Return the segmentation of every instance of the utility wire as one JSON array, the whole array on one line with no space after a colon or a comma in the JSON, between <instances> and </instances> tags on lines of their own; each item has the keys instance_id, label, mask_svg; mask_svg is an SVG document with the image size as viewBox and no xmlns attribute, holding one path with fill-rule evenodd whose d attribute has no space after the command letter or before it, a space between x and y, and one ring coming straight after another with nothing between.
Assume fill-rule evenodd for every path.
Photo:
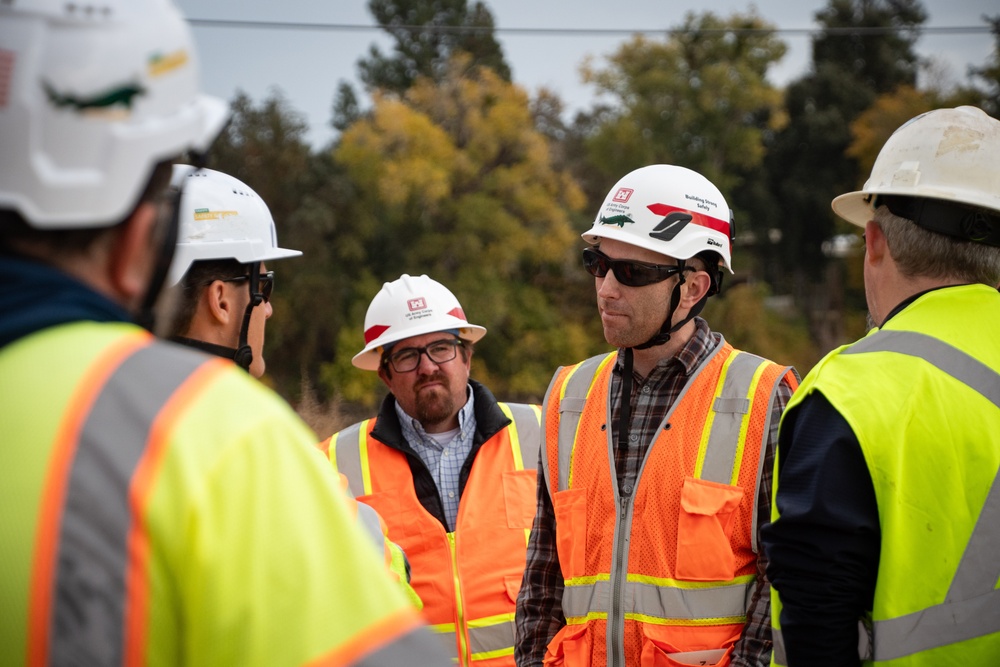
<instances>
[{"instance_id":1,"label":"utility wire","mask_svg":"<svg viewBox=\"0 0 1000 667\"><path fill-rule=\"evenodd\" d=\"M491 33L512 35L565 36L625 36L637 34L657 35L662 34L680 34L693 31L683 29L625 28L535 28L523 27L505 28L490 26L402 25L383 26L363 24L322 23L249 20L187 18L188 22L194 27L342 32L378 32L389 29L417 32L460 33ZM697 31L704 34L763 35L809 36L818 33L830 35L855 35L878 36L904 32L922 35L942 35L987 34L992 31L989 25L976 26L935 26L904 28L882 27L850 27L743 29L726 28L714 29L701 29Z\"/></svg>"}]
</instances>

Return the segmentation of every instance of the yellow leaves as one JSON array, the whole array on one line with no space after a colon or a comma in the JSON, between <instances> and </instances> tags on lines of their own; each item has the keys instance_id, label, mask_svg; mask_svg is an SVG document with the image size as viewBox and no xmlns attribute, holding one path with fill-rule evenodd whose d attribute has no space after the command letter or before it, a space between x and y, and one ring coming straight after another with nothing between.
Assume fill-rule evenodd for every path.
<instances>
[{"instance_id":1,"label":"yellow leaves","mask_svg":"<svg viewBox=\"0 0 1000 667\"><path fill-rule=\"evenodd\" d=\"M869 174L880 150L892 133L906 121L937 106L937 102L931 94L919 91L909 86L902 86L893 92L879 96L871 107L859 115L850 126L853 140L846 152L848 156L855 158L858 162L861 174Z\"/></svg>"},{"instance_id":2,"label":"yellow leaves","mask_svg":"<svg viewBox=\"0 0 1000 667\"><path fill-rule=\"evenodd\" d=\"M345 131L334 157L349 169L362 191L375 198L388 208L401 207L412 200L430 208L450 195L452 174L457 158L455 147L445 132L434 124L428 116L395 99L378 97L371 118L357 122Z\"/></svg>"}]
</instances>

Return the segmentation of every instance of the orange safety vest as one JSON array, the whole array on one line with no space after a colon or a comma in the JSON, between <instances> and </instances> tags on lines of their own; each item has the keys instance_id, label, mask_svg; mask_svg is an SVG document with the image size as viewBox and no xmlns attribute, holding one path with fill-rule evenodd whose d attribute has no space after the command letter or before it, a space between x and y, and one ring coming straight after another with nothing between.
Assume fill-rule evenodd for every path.
<instances>
[{"instance_id":1,"label":"orange safety vest","mask_svg":"<svg viewBox=\"0 0 1000 667\"><path fill-rule=\"evenodd\" d=\"M535 513L540 417L539 406L497 403L512 423L487 440L477 453L461 498L454 532L446 532L440 521L426 510L417 498L407 456L370 436L377 419L366 420L337 433L329 439L328 457L346 478L356 499L375 508L388 525L388 536L402 548L410 561L413 587L423 602L424 620L456 650L459 665L483 667L513 666L514 611L525 565L527 540Z\"/></svg>"},{"instance_id":2,"label":"orange safety vest","mask_svg":"<svg viewBox=\"0 0 1000 667\"><path fill-rule=\"evenodd\" d=\"M733 647L744 628L748 601L756 582L757 548L757 495L774 396L783 377L794 388L797 383L793 371L722 342L699 367L667 414L641 466L635 486L619 489L611 462L614 458L608 388L617 353L592 358L574 366L559 369L546 395L543 470L555 513L557 552L565 583L562 606L567 623L547 646L546 665L666 665L689 664L728 665Z\"/></svg>"}]
</instances>

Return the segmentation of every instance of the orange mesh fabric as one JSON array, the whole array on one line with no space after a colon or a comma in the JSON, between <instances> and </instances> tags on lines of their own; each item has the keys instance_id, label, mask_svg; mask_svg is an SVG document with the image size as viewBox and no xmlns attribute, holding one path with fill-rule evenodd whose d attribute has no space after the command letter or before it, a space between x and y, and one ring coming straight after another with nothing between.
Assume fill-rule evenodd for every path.
<instances>
[{"instance_id":1,"label":"orange mesh fabric","mask_svg":"<svg viewBox=\"0 0 1000 667\"><path fill-rule=\"evenodd\" d=\"M687 388L649 451L635 491L627 569L629 578L641 578L664 587L672 580L725 584L738 577L756 574L756 556L752 550L751 531L760 456L770 410L770 397L785 369L766 361L749 393L750 405L745 434L737 457L736 486L696 479L697 465L706 435L706 421L718 394L725 363L735 350L727 344L708 362ZM595 377L582 412L573 450L569 490L554 495L560 563L568 585L576 578L611 574L615 524L620 512L614 501L607 394L613 363L607 363ZM715 625L693 625L680 619L662 619L654 626L626 618L624 645L627 664L639 664L644 646L651 642L668 652L731 647L742 631L742 620L722 619ZM558 453L559 397L571 369L564 369L554 384L546 416L547 454L553 487L558 481ZM606 620L598 618L589 621L592 665L606 665ZM680 534L680 528L697 532L693 539ZM582 530L587 534L565 534Z\"/></svg>"}]
</instances>

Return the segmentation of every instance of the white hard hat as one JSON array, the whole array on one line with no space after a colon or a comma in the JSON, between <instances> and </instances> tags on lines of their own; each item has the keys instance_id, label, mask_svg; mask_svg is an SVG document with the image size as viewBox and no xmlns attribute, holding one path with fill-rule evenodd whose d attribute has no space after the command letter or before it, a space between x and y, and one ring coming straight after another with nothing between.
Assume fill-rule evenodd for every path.
<instances>
[{"instance_id":1,"label":"white hard hat","mask_svg":"<svg viewBox=\"0 0 1000 667\"><path fill-rule=\"evenodd\" d=\"M378 370L383 347L407 338L440 331L456 331L459 338L473 343L481 339L486 333L486 328L468 323L462 308L454 294L443 285L425 275L414 277L404 274L397 280L385 283L368 308L364 326L365 348L353 357L352 362L355 367L366 370Z\"/></svg>"},{"instance_id":2,"label":"white hard hat","mask_svg":"<svg viewBox=\"0 0 1000 667\"><path fill-rule=\"evenodd\" d=\"M300 256L302 251L278 247L274 221L267 206L257 193L241 181L227 174L209 169L198 169L189 165L174 165L171 186L181 189L178 241L167 284L174 285L181 281L193 262L201 260L233 259L244 264Z\"/></svg>"},{"instance_id":3,"label":"white hard hat","mask_svg":"<svg viewBox=\"0 0 1000 667\"><path fill-rule=\"evenodd\" d=\"M104 227L121 221L136 204L156 164L190 150L205 151L226 122L229 111L225 101L199 94L197 62L189 27L175 6L166 0L103 0L99 3L66 2L62 0L13 0L0 5L0 208L16 209L29 224L40 229Z\"/></svg>"},{"instance_id":4,"label":"white hard hat","mask_svg":"<svg viewBox=\"0 0 1000 667\"><path fill-rule=\"evenodd\" d=\"M894 132L882 148L873 166L872 173L862 190L841 195L832 200L832 208L841 217L856 225L863 226L873 218L873 203L877 195L892 195L933 199L1000 212L1000 122L974 106L934 110L913 118Z\"/></svg>"},{"instance_id":5,"label":"white hard hat","mask_svg":"<svg viewBox=\"0 0 1000 667\"><path fill-rule=\"evenodd\" d=\"M657 164L639 168L622 177L609 192L593 223L593 227L581 236L588 243L595 246L603 238L613 239L660 253L678 259L688 259L704 251L712 251L721 257L723 265L731 272L732 226L731 212L722 194L708 179L696 172L680 166Z\"/></svg>"}]
</instances>

